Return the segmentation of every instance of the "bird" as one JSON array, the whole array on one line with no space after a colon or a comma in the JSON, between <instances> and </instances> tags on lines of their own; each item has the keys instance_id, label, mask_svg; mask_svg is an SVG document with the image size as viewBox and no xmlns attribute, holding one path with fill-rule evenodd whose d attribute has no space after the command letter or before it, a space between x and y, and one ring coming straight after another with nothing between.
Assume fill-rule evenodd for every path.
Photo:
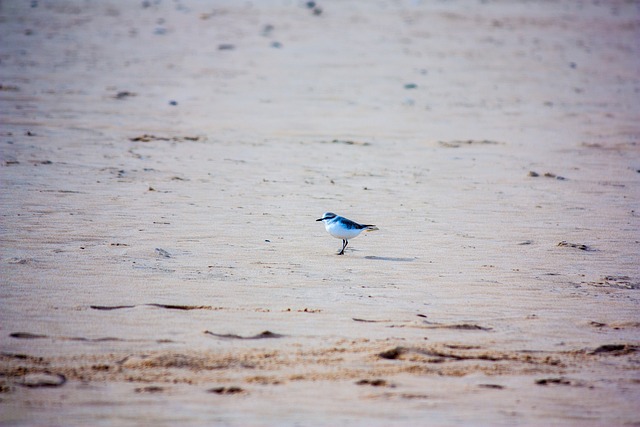
<instances>
[{"instance_id":1,"label":"bird","mask_svg":"<svg viewBox=\"0 0 640 427\"><path fill-rule=\"evenodd\" d=\"M316 220L324 222L326 231L335 238L342 239L343 245L338 255L344 255L344 251L348 243L348 239L352 239L358 236L363 231L369 231L380 230L374 225L360 224L331 212L325 212L322 217Z\"/></svg>"}]
</instances>

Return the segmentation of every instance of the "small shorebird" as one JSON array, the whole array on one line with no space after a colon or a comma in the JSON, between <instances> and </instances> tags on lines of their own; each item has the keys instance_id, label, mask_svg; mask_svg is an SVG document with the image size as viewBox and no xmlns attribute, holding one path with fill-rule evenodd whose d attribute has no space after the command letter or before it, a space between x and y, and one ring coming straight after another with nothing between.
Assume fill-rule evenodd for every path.
<instances>
[{"instance_id":1,"label":"small shorebird","mask_svg":"<svg viewBox=\"0 0 640 427\"><path fill-rule=\"evenodd\" d=\"M363 230L368 231L379 230L375 225L367 225L359 224L346 218L342 217L330 212L325 212L322 217L315 221L323 221L327 232L335 238L342 239L343 245L341 250L337 255L343 255L345 249L348 244L348 240L357 237Z\"/></svg>"}]
</instances>

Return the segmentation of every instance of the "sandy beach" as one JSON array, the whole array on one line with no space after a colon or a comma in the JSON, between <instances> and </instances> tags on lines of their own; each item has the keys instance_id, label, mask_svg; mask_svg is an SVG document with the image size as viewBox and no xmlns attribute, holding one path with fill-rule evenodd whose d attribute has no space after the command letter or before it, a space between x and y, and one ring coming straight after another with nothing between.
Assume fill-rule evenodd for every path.
<instances>
[{"instance_id":1,"label":"sandy beach","mask_svg":"<svg viewBox=\"0 0 640 427\"><path fill-rule=\"evenodd\" d=\"M0 1L0 426L541 426L639 426L640 419L640 5L633 1L276 1ZM380 229L351 240L344 256L335 255L342 245L315 220L328 210Z\"/></svg>"}]
</instances>

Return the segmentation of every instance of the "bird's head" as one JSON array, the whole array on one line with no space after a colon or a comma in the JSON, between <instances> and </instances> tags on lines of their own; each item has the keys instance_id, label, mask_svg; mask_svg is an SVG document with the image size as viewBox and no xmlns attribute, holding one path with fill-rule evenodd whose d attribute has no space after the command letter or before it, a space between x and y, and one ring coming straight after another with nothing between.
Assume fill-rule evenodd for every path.
<instances>
[{"instance_id":1,"label":"bird's head","mask_svg":"<svg viewBox=\"0 0 640 427\"><path fill-rule=\"evenodd\" d=\"M331 212L325 212L322 217L316 220L317 221L322 221L332 219L336 217L337 215Z\"/></svg>"}]
</instances>

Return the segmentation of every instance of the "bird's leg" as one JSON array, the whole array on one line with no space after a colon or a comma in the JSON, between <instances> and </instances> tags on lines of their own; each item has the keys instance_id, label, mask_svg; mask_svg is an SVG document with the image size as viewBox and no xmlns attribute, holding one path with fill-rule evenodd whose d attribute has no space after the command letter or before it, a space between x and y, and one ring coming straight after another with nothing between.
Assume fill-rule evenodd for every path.
<instances>
[{"instance_id":1,"label":"bird's leg","mask_svg":"<svg viewBox=\"0 0 640 427\"><path fill-rule=\"evenodd\" d=\"M343 255L344 253L344 251L348 243L349 242L345 239L343 239L343 246L341 250L338 254L339 255Z\"/></svg>"}]
</instances>

